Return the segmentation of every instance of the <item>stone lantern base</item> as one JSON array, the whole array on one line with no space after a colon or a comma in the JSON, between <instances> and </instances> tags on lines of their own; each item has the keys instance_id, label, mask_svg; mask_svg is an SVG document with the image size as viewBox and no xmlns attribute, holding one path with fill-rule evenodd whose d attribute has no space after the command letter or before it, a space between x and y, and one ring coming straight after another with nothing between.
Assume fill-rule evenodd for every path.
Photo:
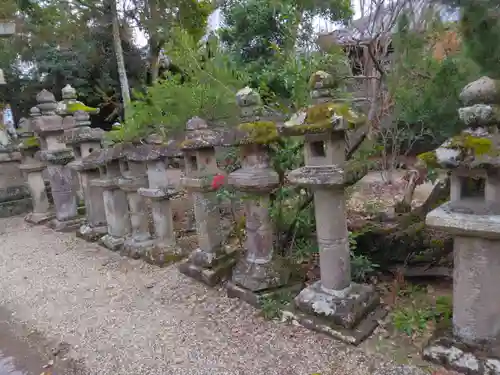
<instances>
[{"instance_id":1,"label":"stone lantern base","mask_svg":"<svg viewBox=\"0 0 500 375\"><path fill-rule=\"evenodd\" d=\"M117 251L121 250L124 244L125 240L125 238L121 237L115 237L108 233L108 234L104 235L99 241L100 244L108 249L112 251Z\"/></svg>"},{"instance_id":2,"label":"stone lantern base","mask_svg":"<svg viewBox=\"0 0 500 375\"><path fill-rule=\"evenodd\" d=\"M153 245L147 249L145 251L142 255L142 258L147 262L161 267L164 266L181 261L187 257L189 253L179 245L162 242L156 239L155 239Z\"/></svg>"},{"instance_id":3,"label":"stone lantern base","mask_svg":"<svg viewBox=\"0 0 500 375\"><path fill-rule=\"evenodd\" d=\"M37 225L44 224L48 222L54 218L55 214L53 213L39 213L31 212L26 215L24 220L29 223L32 224Z\"/></svg>"},{"instance_id":4,"label":"stone lantern base","mask_svg":"<svg viewBox=\"0 0 500 375\"><path fill-rule=\"evenodd\" d=\"M21 185L22 186L12 186L4 188L0 188L0 217L8 217L17 215L24 214L32 209L32 202L29 191L25 187Z\"/></svg>"},{"instance_id":5,"label":"stone lantern base","mask_svg":"<svg viewBox=\"0 0 500 375\"><path fill-rule=\"evenodd\" d=\"M290 271L286 268L277 264L273 261L264 264L252 263L245 259L239 261L232 273L232 277L226 286L228 297L233 298L238 298L257 308L262 308L262 300L285 294L289 294L296 295L303 288L303 284L301 280L292 279Z\"/></svg>"},{"instance_id":6,"label":"stone lantern base","mask_svg":"<svg viewBox=\"0 0 500 375\"><path fill-rule=\"evenodd\" d=\"M62 221L55 218L48 222L47 226L56 231L61 232L73 232L77 230L84 223L85 219L86 218L80 217Z\"/></svg>"},{"instance_id":7,"label":"stone lantern base","mask_svg":"<svg viewBox=\"0 0 500 375\"><path fill-rule=\"evenodd\" d=\"M357 284L353 283L349 288L343 291L329 291L324 289L319 281L302 290L293 303L288 306L283 313L283 320L298 324L315 331L323 333L345 342L356 345L368 337L378 326L378 322L386 316L387 310L380 306L380 298L372 286Z\"/></svg>"},{"instance_id":8,"label":"stone lantern base","mask_svg":"<svg viewBox=\"0 0 500 375\"><path fill-rule=\"evenodd\" d=\"M469 375L500 375L500 347L498 344L500 337L497 339L497 343L481 344L466 344L452 334L452 329L437 334L423 351L423 358L427 360L441 365L447 368Z\"/></svg>"},{"instance_id":9,"label":"stone lantern base","mask_svg":"<svg viewBox=\"0 0 500 375\"><path fill-rule=\"evenodd\" d=\"M236 263L235 254L222 252L213 254L209 254L198 248L191 255L188 260L179 265L179 271L184 274L193 278L210 286L214 286L220 283L221 281L230 277L232 269Z\"/></svg>"},{"instance_id":10,"label":"stone lantern base","mask_svg":"<svg viewBox=\"0 0 500 375\"><path fill-rule=\"evenodd\" d=\"M108 230L106 225L105 225L94 227L90 226L87 222L87 224L83 224L78 230L76 233L77 236L84 239L89 242L96 242L101 239L104 235L106 235Z\"/></svg>"},{"instance_id":11,"label":"stone lantern base","mask_svg":"<svg viewBox=\"0 0 500 375\"><path fill-rule=\"evenodd\" d=\"M138 259L144 256L145 253L155 245L154 241L149 236L144 238L136 237L130 237L125 240L123 246L121 250L122 255L130 257L134 259Z\"/></svg>"}]
</instances>

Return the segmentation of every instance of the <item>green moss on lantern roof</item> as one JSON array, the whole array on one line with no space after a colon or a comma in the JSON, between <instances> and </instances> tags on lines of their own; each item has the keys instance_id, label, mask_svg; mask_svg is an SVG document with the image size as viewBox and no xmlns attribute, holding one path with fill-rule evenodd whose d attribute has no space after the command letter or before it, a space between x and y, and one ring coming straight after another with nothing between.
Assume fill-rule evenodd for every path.
<instances>
[{"instance_id":1,"label":"green moss on lantern roof","mask_svg":"<svg viewBox=\"0 0 500 375\"><path fill-rule=\"evenodd\" d=\"M291 119L285 123L283 128L285 132L292 132L298 135L310 133L321 133L330 130L348 130L348 128L354 128L358 125L365 122L365 117L354 112L347 103L326 102L310 106L293 115ZM343 121L335 125L335 118ZM348 125L346 128L346 121Z\"/></svg>"},{"instance_id":2,"label":"green moss on lantern roof","mask_svg":"<svg viewBox=\"0 0 500 375\"><path fill-rule=\"evenodd\" d=\"M40 147L39 139L37 137L33 136L23 140L22 145L25 148L33 148Z\"/></svg>"},{"instance_id":3,"label":"green moss on lantern roof","mask_svg":"<svg viewBox=\"0 0 500 375\"><path fill-rule=\"evenodd\" d=\"M99 108L95 108L87 106L84 104L80 102L73 102L75 103L70 103L66 105L66 111L71 114L76 112L77 111L83 111L89 113L97 113L99 112Z\"/></svg>"},{"instance_id":4,"label":"green moss on lantern roof","mask_svg":"<svg viewBox=\"0 0 500 375\"><path fill-rule=\"evenodd\" d=\"M474 136L469 134L461 134L452 138L450 143L447 148L455 149L459 149L467 152L475 156L490 155L494 154L498 155L499 150L495 150L493 146L493 142L490 138Z\"/></svg>"},{"instance_id":5,"label":"green moss on lantern roof","mask_svg":"<svg viewBox=\"0 0 500 375\"><path fill-rule=\"evenodd\" d=\"M246 138L243 143L251 142L261 144L268 144L273 142L279 138L278 131L277 127L275 123L271 121L257 121L253 122L243 123L239 125L239 130L240 130L246 133Z\"/></svg>"},{"instance_id":6,"label":"green moss on lantern roof","mask_svg":"<svg viewBox=\"0 0 500 375\"><path fill-rule=\"evenodd\" d=\"M433 168L440 168L436 154L437 153L433 150L434 151L430 151L419 154L417 157L426 167Z\"/></svg>"}]
</instances>

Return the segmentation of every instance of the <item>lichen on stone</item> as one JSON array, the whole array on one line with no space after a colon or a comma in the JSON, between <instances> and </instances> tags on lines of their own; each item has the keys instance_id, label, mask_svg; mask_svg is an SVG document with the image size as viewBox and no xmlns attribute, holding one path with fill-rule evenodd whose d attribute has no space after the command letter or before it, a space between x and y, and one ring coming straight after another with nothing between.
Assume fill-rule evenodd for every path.
<instances>
[{"instance_id":1,"label":"lichen on stone","mask_svg":"<svg viewBox=\"0 0 500 375\"><path fill-rule=\"evenodd\" d=\"M244 143L248 143L250 142L260 144L267 144L271 143L275 141L279 138L277 127L275 123L271 121L258 121L254 122L241 123L238 129L246 133Z\"/></svg>"},{"instance_id":2,"label":"lichen on stone","mask_svg":"<svg viewBox=\"0 0 500 375\"><path fill-rule=\"evenodd\" d=\"M477 126L487 126L498 125L500 122L500 110L499 106L495 105L479 104L472 105L474 106L464 107L459 109L459 116L466 126L470 127Z\"/></svg>"}]
</instances>

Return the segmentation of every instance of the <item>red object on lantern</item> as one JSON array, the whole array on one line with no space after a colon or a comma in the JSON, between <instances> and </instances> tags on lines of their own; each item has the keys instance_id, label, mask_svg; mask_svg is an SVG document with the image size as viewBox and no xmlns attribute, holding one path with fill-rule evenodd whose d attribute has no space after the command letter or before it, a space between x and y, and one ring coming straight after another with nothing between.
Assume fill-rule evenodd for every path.
<instances>
[{"instance_id":1,"label":"red object on lantern","mask_svg":"<svg viewBox=\"0 0 500 375\"><path fill-rule=\"evenodd\" d=\"M224 183L225 177L224 175L218 174L213 177L211 186L213 189L217 189L221 187Z\"/></svg>"}]
</instances>

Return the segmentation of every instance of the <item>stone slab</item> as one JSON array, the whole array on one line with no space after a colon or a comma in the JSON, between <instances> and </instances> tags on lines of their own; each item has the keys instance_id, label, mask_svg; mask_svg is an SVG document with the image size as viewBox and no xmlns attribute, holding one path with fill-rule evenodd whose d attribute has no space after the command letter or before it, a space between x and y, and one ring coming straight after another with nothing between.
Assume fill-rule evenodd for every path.
<instances>
[{"instance_id":1,"label":"stone slab","mask_svg":"<svg viewBox=\"0 0 500 375\"><path fill-rule=\"evenodd\" d=\"M289 269L273 260L265 263L257 263L251 262L244 258L238 261L232 272L232 282L237 285L255 293L280 287L291 283L290 279L291 273Z\"/></svg>"},{"instance_id":2,"label":"stone slab","mask_svg":"<svg viewBox=\"0 0 500 375\"><path fill-rule=\"evenodd\" d=\"M129 257L133 259L139 259L144 256L147 250L153 247L155 243L153 239L147 239L139 241L132 238L129 238L124 241L123 247L120 250L121 254Z\"/></svg>"},{"instance_id":3,"label":"stone slab","mask_svg":"<svg viewBox=\"0 0 500 375\"><path fill-rule=\"evenodd\" d=\"M51 212L43 213L39 213L31 212L26 215L25 220L27 222L31 224L37 225L44 224L53 219L54 219L55 215L55 214Z\"/></svg>"},{"instance_id":4,"label":"stone slab","mask_svg":"<svg viewBox=\"0 0 500 375\"><path fill-rule=\"evenodd\" d=\"M446 368L468 375L500 375L500 347L493 345L477 345L479 346L466 345L459 340L452 336L451 332L447 331L430 341L429 345L425 347L422 354L424 359L443 366Z\"/></svg>"},{"instance_id":5,"label":"stone slab","mask_svg":"<svg viewBox=\"0 0 500 375\"><path fill-rule=\"evenodd\" d=\"M26 213L32 210L32 202L31 198L26 198L10 201L0 203L0 218L15 216Z\"/></svg>"},{"instance_id":6,"label":"stone slab","mask_svg":"<svg viewBox=\"0 0 500 375\"><path fill-rule=\"evenodd\" d=\"M80 227L76 233L77 237L82 238L89 242L96 242L105 235L107 234L107 226L103 226L93 227L87 224L85 224Z\"/></svg>"},{"instance_id":7,"label":"stone slab","mask_svg":"<svg viewBox=\"0 0 500 375\"><path fill-rule=\"evenodd\" d=\"M426 216L426 225L435 228L445 231L453 235L470 236L494 239L500 239L500 215L466 213L462 212L458 212L450 207L451 203L446 203L432 211Z\"/></svg>"},{"instance_id":8,"label":"stone slab","mask_svg":"<svg viewBox=\"0 0 500 375\"><path fill-rule=\"evenodd\" d=\"M142 258L147 262L161 267L166 266L173 263L176 263L184 259L189 255L189 251L176 244L175 245L171 245L159 243L155 243L154 245L148 249L143 253Z\"/></svg>"},{"instance_id":9,"label":"stone slab","mask_svg":"<svg viewBox=\"0 0 500 375\"><path fill-rule=\"evenodd\" d=\"M185 275L193 278L209 286L214 286L227 279L231 276L232 269L236 262L236 259L229 257L226 260L222 261L211 268L204 268L195 264L190 260L185 261L179 265L179 271Z\"/></svg>"},{"instance_id":10,"label":"stone slab","mask_svg":"<svg viewBox=\"0 0 500 375\"><path fill-rule=\"evenodd\" d=\"M263 299L272 298L281 294L290 294L294 296L299 293L302 288L303 288L303 284L297 284L289 286L286 286L268 290L263 290L255 292L244 288L235 284L230 280L226 285L227 294L229 298L238 298L253 306L257 308L261 308Z\"/></svg>"},{"instance_id":11,"label":"stone slab","mask_svg":"<svg viewBox=\"0 0 500 375\"><path fill-rule=\"evenodd\" d=\"M101 245L113 251L120 251L125 241L125 239L120 237L115 237L108 234L100 238L99 242Z\"/></svg>"},{"instance_id":12,"label":"stone slab","mask_svg":"<svg viewBox=\"0 0 500 375\"><path fill-rule=\"evenodd\" d=\"M354 345L358 345L371 335L382 319L387 315L388 311L382 306L380 306L371 312L358 323L358 325L351 329L348 329L339 325L332 324L328 319L310 315L298 310L294 303L290 303L282 313L282 321L291 323L295 325L299 325L314 331L325 334L338 340Z\"/></svg>"},{"instance_id":13,"label":"stone slab","mask_svg":"<svg viewBox=\"0 0 500 375\"><path fill-rule=\"evenodd\" d=\"M325 320L329 324L341 326L348 329L352 329L370 312L380 304L380 296L376 292L372 286L352 283L350 287L345 290L339 291L331 291L324 288L319 281L303 289L295 299L294 303L301 311Z\"/></svg>"},{"instance_id":14,"label":"stone slab","mask_svg":"<svg viewBox=\"0 0 500 375\"><path fill-rule=\"evenodd\" d=\"M48 227L49 227L54 230L60 232L71 232L75 231L81 226L84 221L84 217L80 217L73 219L69 220L61 221L56 218L55 218L47 223Z\"/></svg>"}]
</instances>

